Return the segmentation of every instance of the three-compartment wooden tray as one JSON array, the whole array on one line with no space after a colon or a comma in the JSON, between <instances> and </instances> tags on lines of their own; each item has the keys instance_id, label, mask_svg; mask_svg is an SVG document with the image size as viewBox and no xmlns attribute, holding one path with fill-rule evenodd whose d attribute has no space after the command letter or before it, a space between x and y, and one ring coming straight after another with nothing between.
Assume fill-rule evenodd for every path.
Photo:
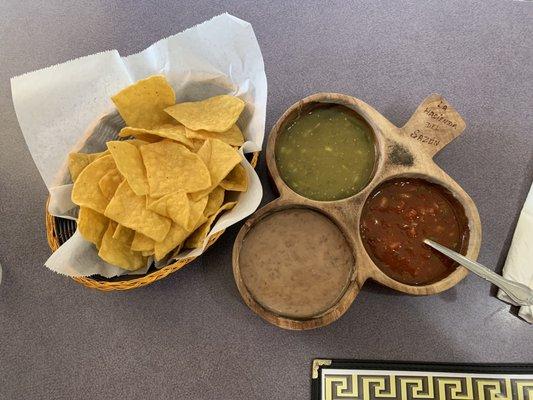
<instances>
[{"instance_id":1,"label":"three-compartment wooden tray","mask_svg":"<svg viewBox=\"0 0 533 400\"><path fill-rule=\"evenodd\" d=\"M256 313L269 322L283 328L299 330L324 326L338 319L351 305L366 280L372 279L395 290L414 295L427 295L441 292L454 286L467 275L467 270L460 266L443 279L431 284L416 286L403 283L393 279L383 272L373 261L365 249L361 237L359 224L362 210L366 200L373 191L384 182L401 177L420 178L438 185L450 192L463 210L468 222L469 236L465 251L467 258L476 259L479 251L481 239L481 224L477 209L473 201L459 185L433 162L433 156L461 133L465 127L465 123L451 105L439 95L434 94L425 99L404 127L398 128L369 105L351 96L333 93L318 93L305 98L291 106L280 118L272 129L267 143L266 156L269 173L280 195L277 199L257 211L242 227L236 239L233 250L233 271L238 289L246 304ZM310 317L297 318L279 314L261 305L254 297L243 279L239 262L243 242L250 230L264 218L278 211L293 208L304 208L318 211L334 222L350 245L355 262L351 271L350 280L334 305L328 309ZM293 191L280 177L275 155L276 141L286 125L307 110L322 103L340 104L358 113L372 127L375 143L376 159L371 180L359 193L345 199L333 201L318 201L306 198Z\"/></svg>"}]
</instances>

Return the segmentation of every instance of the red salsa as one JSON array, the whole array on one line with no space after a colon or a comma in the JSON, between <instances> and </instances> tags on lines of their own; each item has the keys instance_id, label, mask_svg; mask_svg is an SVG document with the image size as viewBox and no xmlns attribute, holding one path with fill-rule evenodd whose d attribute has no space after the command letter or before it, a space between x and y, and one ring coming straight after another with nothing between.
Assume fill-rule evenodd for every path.
<instances>
[{"instance_id":1,"label":"red salsa","mask_svg":"<svg viewBox=\"0 0 533 400\"><path fill-rule=\"evenodd\" d=\"M423 243L424 238L431 239L458 252L465 253L469 235L468 222L461 204L445 189L437 185L421 179L400 178L387 181L375 190L366 202L361 216L360 229L363 243L372 260L385 274L398 281L412 285L425 285L441 280L455 270L457 264Z\"/></svg>"}]
</instances>

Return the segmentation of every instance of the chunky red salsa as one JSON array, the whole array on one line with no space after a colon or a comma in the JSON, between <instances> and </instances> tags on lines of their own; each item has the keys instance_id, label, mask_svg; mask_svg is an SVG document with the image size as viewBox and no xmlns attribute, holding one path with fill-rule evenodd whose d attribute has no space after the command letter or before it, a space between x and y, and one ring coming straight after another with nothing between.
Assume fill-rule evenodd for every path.
<instances>
[{"instance_id":1,"label":"chunky red salsa","mask_svg":"<svg viewBox=\"0 0 533 400\"><path fill-rule=\"evenodd\" d=\"M371 258L382 271L395 280L412 285L422 285L439 281L451 273L457 267L456 263L424 244L423 239L428 238L463 254L466 248L469 234L468 223L462 206L446 189L421 179L402 178L387 181L373 192L364 206L360 224L360 229L363 243Z\"/></svg>"}]
</instances>

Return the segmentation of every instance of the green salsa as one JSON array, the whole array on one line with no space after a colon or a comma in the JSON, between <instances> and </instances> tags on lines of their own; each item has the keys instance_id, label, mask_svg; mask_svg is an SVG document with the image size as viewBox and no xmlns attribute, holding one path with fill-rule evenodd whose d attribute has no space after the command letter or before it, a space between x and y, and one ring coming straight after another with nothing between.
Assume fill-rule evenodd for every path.
<instances>
[{"instance_id":1,"label":"green salsa","mask_svg":"<svg viewBox=\"0 0 533 400\"><path fill-rule=\"evenodd\" d=\"M277 139L275 153L276 163L282 179L292 190L305 197L316 200L329 201L350 197L360 191L369 181L373 171L375 159L374 138L372 129L368 123L354 111L339 105L323 105L306 111L285 126Z\"/></svg>"}]
</instances>

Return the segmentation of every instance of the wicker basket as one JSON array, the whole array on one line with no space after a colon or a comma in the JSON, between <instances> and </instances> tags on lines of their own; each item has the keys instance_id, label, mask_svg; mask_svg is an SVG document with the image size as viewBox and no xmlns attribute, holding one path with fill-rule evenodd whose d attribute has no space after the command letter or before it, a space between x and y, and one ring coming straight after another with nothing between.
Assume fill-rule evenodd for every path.
<instances>
[{"instance_id":1,"label":"wicker basket","mask_svg":"<svg viewBox=\"0 0 533 400\"><path fill-rule=\"evenodd\" d=\"M72 279L81 284L87 287L104 291L127 290L133 289L153 283L180 269L184 266L193 261L196 257L191 257L176 262L159 269L151 267L145 275L127 275L111 278L106 278L98 276L86 277L73 277ZM45 212L46 216L46 230L48 243L53 252L56 250L76 232L76 221L52 216L48 211L48 203L50 198L47 199ZM105 136L109 134L109 130L118 132L123 125L123 122L117 124L117 113L112 114L108 113L96 121L94 125L89 128L81 142L75 147L74 151L81 149L87 140L97 141L102 141ZM259 152L246 155L250 163L255 169L259 156ZM224 232L224 230L212 236L208 242L206 249L216 242ZM100 131L95 135L92 134L96 131Z\"/></svg>"}]
</instances>

